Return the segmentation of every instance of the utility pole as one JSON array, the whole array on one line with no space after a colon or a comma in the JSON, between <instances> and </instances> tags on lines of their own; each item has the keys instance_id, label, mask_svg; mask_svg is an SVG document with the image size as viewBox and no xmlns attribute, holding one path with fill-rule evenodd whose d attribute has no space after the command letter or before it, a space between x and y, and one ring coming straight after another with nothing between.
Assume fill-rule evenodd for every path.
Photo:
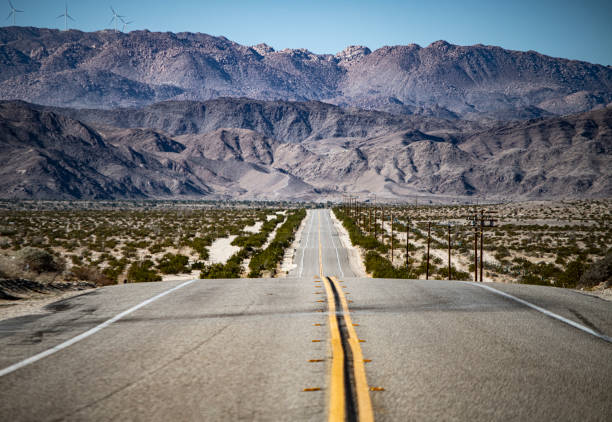
<instances>
[{"instance_id":1,"label":"utility pole","mask_svg":"<svg viewBox=\"0 0 612 422\"><path fill-rule=\"evenodd\" d=\"M365 232L367 225L366 223L367 219L367 214L363 211L365 211L365 204L362 203L361 206L361 210L360 217L361 215L362 224Z\"/></svg>"},{"instance_id":2,"label":"utility pole","mask_svg":"<svg viewBox=\"0 0 612 422\"><path fill-rule=\"evenodd\" d=\"M407 220L406 229L406 266L408 269L409 265L409 233L410 223L410 219Z\"/></svg>"},{"instance_id":3,"label":"utility pole","mask_svg":"<svg viewBox=\"0 0 612 422\"><path fill-rule=\"evenodd\" d=\"M394 230L393 223L393 214L391 211L390 217L391 233L391 237L390 241L391 245L391 263L393 263L394 253L394 243L393 234Z\"/></svg>"},{"instance_id":4,"label":"utility pole","mask_svg":"<svg viewBox=\"0 0 612 422\"><path fill-rule=\"evenodd\" d=\"M483 254L484 232L484 210L481 210L480 227L480 282L483 282Z\"/></svg>"},{"instance_id":5,"label":"utility pole","mask_svg":"<svg viewBox=\"0 0 612 422\"><path fill-rule=\"evenodd\" d=\"M382 215L381 218L381 242L384 246L384 240L385 235L384 220L385 219L384 212L384 207L382 207L381 210Z\"/></svg>"},{"instance_id":6,"label":"utility pole","mask_svg":"<svg viewBox=\"0 0 612 422\"><path fill-rule=\"evenodd\" d=\"M430 254L430 250L431 230L431 222L428 222L428 235L427 248L426 267L426 280L430 279L429 278L429 268Z\"/></svg>"},{"instance_id":7,"label":"utility pole","mask_svg":"<svg viewBox=\"0 0 612 422\"><path fill-rule=\"evenodd\" d=\"M476 213L474 216L474 281L477 282L478 280L478 216Z\"/></svg>"},{"instance_id":8,"label":"utility pole","mask_svg":"<svg viewBox=\"0 0 612 422\"><path fill-rule=\"evenodd\" d=\"M451 280L451 226L449 222L448 229L448 280Z\"/></svg>"},{"instance_id":9,"label":"utility pole","mask_svg":"<svg viewBox=\"0 0 612 422\"><path fill-rule=\"evenodd\" d=\"M377 235L377 209L378 208L374 207L374 237L377 241L378 240Z\"/></svg>"}]
</instances>

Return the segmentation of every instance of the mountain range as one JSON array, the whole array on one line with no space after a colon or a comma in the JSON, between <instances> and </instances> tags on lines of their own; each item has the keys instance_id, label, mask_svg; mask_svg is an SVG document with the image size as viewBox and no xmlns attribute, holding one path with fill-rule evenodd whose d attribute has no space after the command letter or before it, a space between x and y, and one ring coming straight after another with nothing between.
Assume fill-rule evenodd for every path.
<instances>
[{"instance_id":1,"label":"mountain range","mask_svg":"<svg viewBox=\"0 0 612 422\"><path fill-rule=\"evenodd\" d=\"M459 46L440 41L423 48L415 44L383 47L373 51L363 46L350 46L336 54L316 54L304 49L275 50L267 45L244 46L222 37L191 33L119 32L114 31L84 32L21 27L0 27L0 197L27 199L101 199L128 198L337 199L344 193L376 194L381 198L404 200L409 197L510 199L612 197L612 67L481 45Z\"/></svg>"},{"instance_id":2,"label":"mountain range","mask_svg":"<svg viewBox=\"0 0 612 422\"><path fill-rule=\"evenodd\" d=\"M181 101L164 102L144 107L108 110L59 108L16 101L0 101L0 197L26 199L198 198L336 200L345 192L366 194L373 193L384 199L405 199L413 196L447 198L479 196L497 200L520 199L606 197L612 195L612 107L561 117L553 117L484 125L480 123L361 110L352 110L320 102L263 101L240 98L219 98L205 102Z\"/></svg>"},{"instance_id":3,"label":"mountain range","mask_svg":"<svg viewBox=\"0 0 612 422\"><path fill-rule=\"evenodd\" d=\"M407 115L430 116L449 119L490 120L518 120L583 112L604 107L612 101L612 67L546 56L533 51L521 52L486 45L458 46L439 40L424 48L415 44L383 47L373 51L363 46L350 46L336 54L315 54L305 49L288 49L277 51L267 45L244 46L227 39L198 33L162 33L139 31L125 33L107 30L95 32L65 31L26 27L0 28L0 99L18 99L39 104L77 108L139 107L167 100L184 101L204 101L221 97L245 97L259 100L320 101L348 108L353 107Z\"/></svg>"}]
</instances>

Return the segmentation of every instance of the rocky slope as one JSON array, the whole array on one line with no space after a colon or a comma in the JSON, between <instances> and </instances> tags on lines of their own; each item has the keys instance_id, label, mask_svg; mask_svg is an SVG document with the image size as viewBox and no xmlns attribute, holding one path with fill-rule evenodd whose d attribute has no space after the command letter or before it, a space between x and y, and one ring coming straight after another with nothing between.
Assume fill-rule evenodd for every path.
<instances>
[{"instance_id":1,"label":"rocky slope","mask_svg":"<svg viewBox=\"0 0 612 422\"><path fill-rule=\"evenodd\" d=\"M169 99L202 101L225 96L272 100L322 101L343 106L453 119L457 118L507 120L575 113L603 107L612 101L612 71L609 67L545 56L532 51L520 52L485 45L458 46L439 41L424 48L417 45L389 46L373 51L361 46L352 46L334 55L317 55L303 49L277 51L266 45L244 46L220 37L189 33L159 33L136 31L126 34L109 30L90 33L33 28L8 27L0 29L0 99L20 99L40 104L71 107L108 108L146 105Z\"/></svg>"},{"instance_id":2,"label":"rocky slope","mask_svg":"<svg viewBox=\"0 0 612 422\"><path fill-rule=\"evenodd\" d=\"M483 196L492 199L612 196L612 107L576 115L507 123L489 127L458 121L395 115L371 111L354 111L316 102L294 103L282 101L270 102L225 98L206 102L169 102L138 108L115 110L80 110L51 108L19 102L0 102L0 198L162 198L309 199L338 199L343 192L377 193L379 198L404 199L412 195L456 197Z\"/></svg>"},{"instance_id":3,"label":"rocky slope","mask_svg":"<svg viewBox=\"0 0 612 422\"><path fill-rule=\"evenodd\" d=\"M249 129L282 141L297 142L309 139L320 139L334 137L370 137L405 128L413 128L423 131L435 130L440 131L474 131L488 126L468 121L461 121L419 116L397 115L382 112L343 108L329 104L315 101L303 102L276 101L272 102L242 98L220 98L203 102L187 101L169 101L138 108L118 108L111 110L89 109L72 109L37 106L32 106L44 110L53 111L96 126L106 126L122 128L151 128L175 135L207 133L222 128L236 128Z\"/></svg>"}]
</instances>

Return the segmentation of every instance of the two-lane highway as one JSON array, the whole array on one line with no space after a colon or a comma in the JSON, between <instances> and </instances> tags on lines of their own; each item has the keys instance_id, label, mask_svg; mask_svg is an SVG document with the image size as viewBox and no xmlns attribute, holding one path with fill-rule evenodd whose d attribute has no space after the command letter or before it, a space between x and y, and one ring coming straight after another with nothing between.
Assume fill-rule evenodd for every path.
<instances>
[{"instance_id":1,"label":"two-lane highway","mask_svg":"<svg viewBox=\"0 0 612 422\"><path fill-rule=\"evenodd\" d=\"M342 278L351 278L356 276L351 264L347 250L343 246L333 222L331 212L327 210L315 210L308 213L305 224L305 229L299 246L294 257L296 268L289 273L290 278L309 278L321 275L320 262L325 276L336 276ZM321 262L319 255L321 253Z\"/></svg>"},{"instance_id":2,"label":"two-lane highway","mask_svg":"<svg viewBox=\"0 0 612 422\"><path fill-rule=\"evenodd\" d=\"M327 210L309 211L291 275L284 279L197 280L189 283L148 283L107 287L51 305L47 314L0 321L0 419L7 420L332 420L337 416L400 420L609 420L612 413L612 345L604 337L612 337L612 306L609 302L564 289L529 286L485 284L495 292L472 283L356 278ZM368 399L373 412L358 413Z\"/></svg>"}]
</instances>

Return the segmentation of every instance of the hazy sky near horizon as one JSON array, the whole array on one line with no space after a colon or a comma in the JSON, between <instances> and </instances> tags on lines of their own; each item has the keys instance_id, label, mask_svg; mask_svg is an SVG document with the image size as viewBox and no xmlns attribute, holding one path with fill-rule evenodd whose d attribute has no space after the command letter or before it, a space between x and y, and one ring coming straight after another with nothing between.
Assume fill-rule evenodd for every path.
<instances>
[{"instance_id":1,"label":"hazy sky near horizon","mask_svg":"<svg viewBox=\"0 0 612 422\"><path fill-rule=\"evenodd\" d=\"M373 50L382 46L414 43L425 46L437 40L443 39L454 44L469 45L480 43L516 50L533 50L552 56L587 61L612 66L612 0L512 0L508 1L488 0L441 0L437 1L389 0L370 1L354 0L316 0L292 2L273 0L225 0L124 0L112 2L107 0L68 0L69 13L77 22L69 21L69 27L85 31L92 31L111 28L111 5L128 21L135 21L128 29L147 29L152 31L199 32L224 36L243 45L252 45L264 42L278 50L285 48L305 48L316 53L336 53L349 45L365 45ZM64 11L64 0L11 0L15 7L25 11L17 15L16 25L55 28L63 28L64 20L55 18ZM7 0L0 0L4 5L5 18L10 10ZM3 26L11 25L12 20L4 19Z\"/></svg>"}]
</instances>

